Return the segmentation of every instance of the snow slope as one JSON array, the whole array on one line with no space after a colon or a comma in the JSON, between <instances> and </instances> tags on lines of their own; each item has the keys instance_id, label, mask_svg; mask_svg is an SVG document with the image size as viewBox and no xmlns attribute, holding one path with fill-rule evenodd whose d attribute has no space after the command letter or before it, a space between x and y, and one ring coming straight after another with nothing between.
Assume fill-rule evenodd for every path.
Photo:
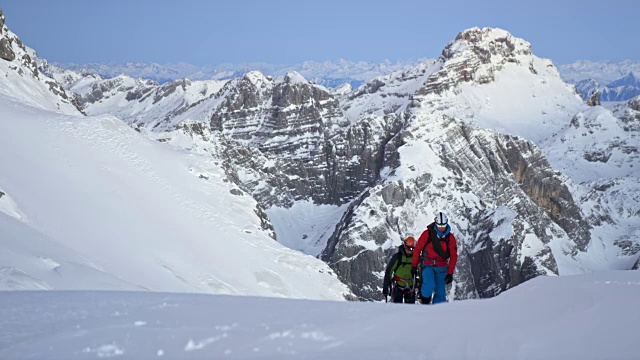
<instances>
[{"instance_id":1,"label":"snow slope","mask_svg":"<svg viewBox=\"0 0 640 360\"><path fill-rule=\"evenodd\" d=\"M0 250L0 289L21 290L82 289L121 290L143 290L143 288L135 286L110 274L101 271L97 266L74 251L3 212L0 212L0 235L2 248Z\"/></svg>"},{"instance_id":2,"label":"snow slope","mask_svg":"<svg viewBox=\"0 0 640 360\"><path fill-rule=\"evenodd\" d=\"M110 357L121 359L460 359L581 359L637 359L637 325L640 320L637 301L640 296L640 271L618 271L567 277L539 277L491 299L462 301L430 306L375 303L356 303L225 296L124 292L18 292L0 293L0 358L8 360L29 359L90 359ZM437 324L437 334L425 332L425 324Z\"/></svg>"},{"instance_id":3,"label":"snow slope","mask_svg":"<svg viewBox=\"0 0 640 360\"><path fill-rule=\"evenodd\" d=\"M225 173L213 158L178 151L143 136L113 116L83 117L49 112L0 95L0 181L2 212L0 231L0 283L3 289L105 289L141 288L156 291L199 292L340 300L349 291L340 283L327 265L312 257L300 254L277 243L262 229L261 220L255 212L257 203L226 179ZM85 277L82 283L77 282L78 277Z\"/></svg>"},{"instance_id":4,"label":"snow slope","mask_svg":"<svg viewBox=\"0 0 640 360\"><path fill-rule=\"evenodd\" d=\"M284 245L307 254L315 256L319 256L325 248L329 237L333 234L336 225L340 220L348 206L346 205L339 206L331 205L316 205L310 199L295 202L290 208L274 206L265 211L274 227L278 241Z\"/></svg>"}]
</instances>

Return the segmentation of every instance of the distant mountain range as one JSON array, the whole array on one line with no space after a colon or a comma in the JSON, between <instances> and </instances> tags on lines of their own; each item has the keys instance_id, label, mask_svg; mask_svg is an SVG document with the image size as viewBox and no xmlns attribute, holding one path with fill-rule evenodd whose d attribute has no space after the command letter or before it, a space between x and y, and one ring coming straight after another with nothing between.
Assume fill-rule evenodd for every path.
<instances>
[{"instance_id":1,"label":"distant mountain range","mask_svg":"<svg viewBox=\"0 0 640 360\"><path fill-rule=\"evenodd\" d=\"M266 75L281 77L292 71L298 72L308 80L327 87L333 88L348 82L354 88L373 78L412 67L428 59L419 59L401 60L394 62L387 60L380 63L361 61L352 61L341 59L336 61L307 61L302 63L289 65L264 63L260 62L233 64L227 63L218 65L200 66L181 62L164 64L152 63L91 63L85 64L63 63L52 63L52 65L83 74L96 74L106 78L112 78L121 75L126 75L131 77L148 79L163 83L179 79L200 80L224 80L241 77L249 71L259 71Z\"/></svg>"},{"instance_id":2,"label":"distant mountain range","mask_svg":"<svg viewBox=\"0 0 640 360\"><path fill-rule=\"evenodd\" d=\"M602 84L594 79L585 79L575 83L576 88L584 99L587 99L589 95L596 91L600 91L601 101L626 101L640 94L640 80L635 76L633 72L629 72L626 76L606 84Z\"/></svg>"},{"instance_id":3,"label":"distant mountain range","mask_svg":"<svg viewBox=\"0 0 640 360\"><path fill-rule=\"evenodd\" d=\"M283 77L289 72L294 71L299 73L311 82L330 88L335 88L346 83L355 88L374 78L394 72L411 68L430 59L411 59L392 62L387 60L380 63L361 61L340 60L336 61L307 61L302 63L289 65L261 63L262 62L234 64L229 63L217 65L199 66L182 62L164 64L139 62L131 63L90 63L86 64L64 63L51 63L55 66L82 74L97 74L104 78L113 78L120 75L151 80L164 83L179 79L202 80L225 80L241 77L247 72L255 70L270 76ZM575 85L584 100L595 90L600 90L602 101L626 101L640 94L640 62L628 60L616 63L612 62L582 60L569 64L559 65L558 68L564 80Z\"/></svg>"},{"instance_id":4,"label":"distant mountain range","mask_svg":"<svg viewBox=\"0 0 640 360\"><path fill-rule=\"evenodd\" d=\"M631 72L637 75L636 77L640 76L640 61L627 60L619 62L580 60L570 64L558 65L558 69L565 81L576 83L582 80L589 79L593 79L604 84L612 82L625 76Z\"/></svg>"},{"instance_id":5,"label":"distant mountain range","mask_svg":"<svg viewBox=\"0 0 640 360\"><path fill-rule=\"evenodd\" d=\"M602 101L626 101L640 94L640 62L628 60L616 63L612 62L581 60L571 64L561 65L558 68L563 78L569 83L573 83L583 99L587 99L595 90L600 92Z\"/></svg>"}]
</instances>

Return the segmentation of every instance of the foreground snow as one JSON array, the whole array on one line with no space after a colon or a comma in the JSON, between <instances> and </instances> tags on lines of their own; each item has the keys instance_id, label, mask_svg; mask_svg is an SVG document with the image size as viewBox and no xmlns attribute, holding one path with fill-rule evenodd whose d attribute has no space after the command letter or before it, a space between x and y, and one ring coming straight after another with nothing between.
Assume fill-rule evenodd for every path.
<instances>
[{"instance_id":1,"label":"foreground snow","mask_svg":"<svg viewBox=\"0 0 640 360\"><path fill-rule=\"evenodd\" d=\"M111 357L135 359L163 358L168 359L498 359L637 359L637 325L640 321L636 300L640 297L640 271L618 271L566 277L538 277L493 299L460 301L431 307L373 303L354 303L208 295L122 292L0 292L0 359L89 359Z\"/></svg>"}]
</instances>

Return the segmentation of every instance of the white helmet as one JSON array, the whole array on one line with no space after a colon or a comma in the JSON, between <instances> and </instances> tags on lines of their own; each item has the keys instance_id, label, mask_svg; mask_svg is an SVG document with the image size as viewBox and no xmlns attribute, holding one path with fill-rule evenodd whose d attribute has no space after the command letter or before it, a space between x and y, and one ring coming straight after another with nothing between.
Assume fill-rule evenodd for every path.
<instances>
[{"instance_id":1,"label":"white helmet","mask_svg":"<svg viewBox=\"0 0 640 360\"><path fill-rule=\"evenodd\" d=\"M448 223L448 218L446 214L442 212L438 212L435 217L434 220L436 226L443 227L447 225Z\"/></svg>"}]
</instances>

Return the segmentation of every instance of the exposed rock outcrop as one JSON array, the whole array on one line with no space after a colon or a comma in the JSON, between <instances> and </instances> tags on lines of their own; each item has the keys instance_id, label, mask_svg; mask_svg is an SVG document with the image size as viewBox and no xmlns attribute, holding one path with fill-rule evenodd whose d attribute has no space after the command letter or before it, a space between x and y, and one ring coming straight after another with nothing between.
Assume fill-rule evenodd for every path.
<instances>
[{"instance_id":1,"label":"exposed rock outcrop","mask_svg":"<svg viewBox=\"0 0 640 360\"><path fill-rule=\"evenodd\" d=\"M11 47L11 44L9 40L6 36L7 32L5 28L5 18L0 7L0 58L1 58L7 61L13 61L16 57L14 52Z\"/></svg>"},{"instance_id":2,"label":"exposed rock outcrop","mask_svg":"<svg viewBox=\"0 0 640 360\"><path fill-rule=\"evenodd\" d=\"M594 90L590 95L588 99L584 102L589 106L600 106L601 104L601 95L599 90Z\"/></svg>"}]
</instances>

